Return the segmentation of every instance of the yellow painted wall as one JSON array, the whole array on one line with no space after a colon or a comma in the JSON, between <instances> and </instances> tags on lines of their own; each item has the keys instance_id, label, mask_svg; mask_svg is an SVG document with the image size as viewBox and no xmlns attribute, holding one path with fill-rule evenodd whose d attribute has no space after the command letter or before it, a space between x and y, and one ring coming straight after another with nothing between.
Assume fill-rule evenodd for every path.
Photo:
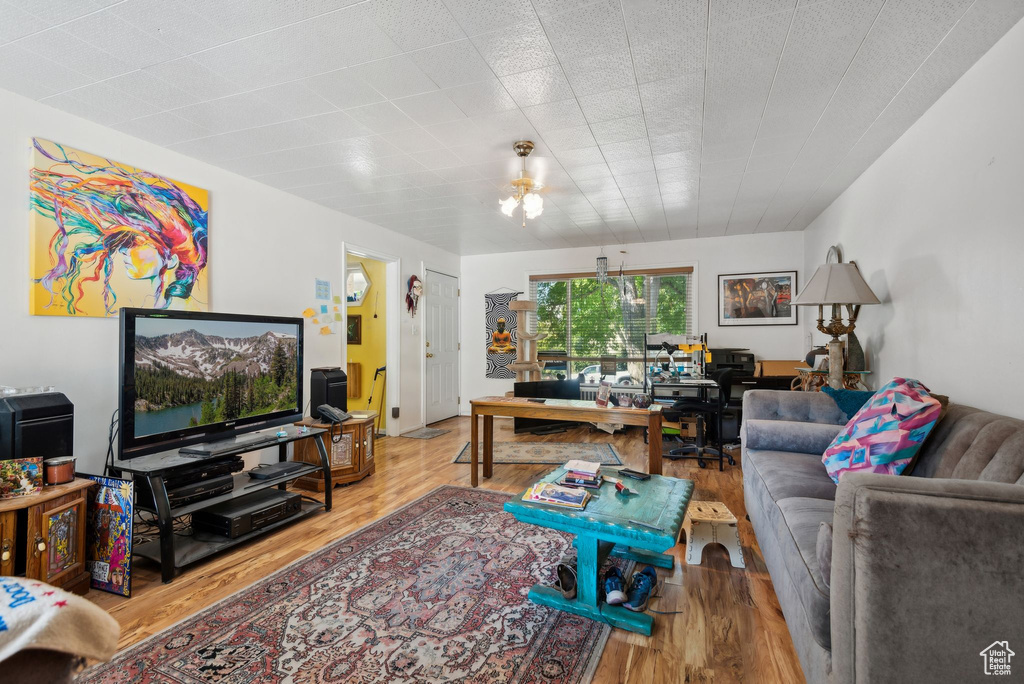
<instances>
[{"instance_id":1,"label":"yellow painted wall","mask_svg":"<svg viewBox=\"0 0 1024 684\"><path fill-rule=\"evenodd\" d=\"M386 365L386 263L362 257L349 256L348 264L357 262L362 264L371 282L371 286L361 306L349 306L347 310L349 316L362 315L362 339L359 345L347 344L348 362L361 363L361 394L357 397L350 397L348 402L349 410L366 410L376 368ZM372 411L383 405L383 414L387 414L387 399L385 393L385 378L382 374L378 379L374 393ZM379 424L382 429L386 426L387 415L383 415ZM372 318L376 309L377 318Z\"/></svg>"}]
</instances>

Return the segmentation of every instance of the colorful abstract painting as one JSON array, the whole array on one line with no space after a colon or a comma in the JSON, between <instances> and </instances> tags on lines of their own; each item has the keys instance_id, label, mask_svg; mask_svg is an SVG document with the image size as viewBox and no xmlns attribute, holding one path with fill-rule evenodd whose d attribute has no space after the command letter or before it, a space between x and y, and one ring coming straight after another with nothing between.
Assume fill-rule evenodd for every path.
<instances>
[{"instance_id":1,"label":"colorful abstract painting","mask_svg":"<svg viewBox=\"0 0 1024 684\"><path fill-rule=\"evenodd\" d=\"M797 271L785 271L723 275L719 275L719 326L762 325L797 325L797 307L790 302L795 294Z\"/></svg>"},{"instance_id":2,"label":"colorful abstract painting","mask_svg":"<svg viewBox=\"0 0 1024 684\"><path fill-rule=\"evenodd\" d=\"M133 534L132 522L134 513L133 498L133 481L90 475L85 475L99 484L91 488L87 508L87 529L86 566L91 575L91 587L124 596L130 596L131 584L131 553Z\"/></svg>"},{"instance_id":3,"label":"colorful abstract painting","mask_svg":"<svg viewBox=\"0 0 1024 684\"><path fill-rule=\"evenodd\" d=\"M208 191L42 139L33 139L33 156L30 177L31 217L30 221L31 275L30 313L40 315L114 317L122 306L197 311L208 311Z\"/></svg>"}]
</instances>

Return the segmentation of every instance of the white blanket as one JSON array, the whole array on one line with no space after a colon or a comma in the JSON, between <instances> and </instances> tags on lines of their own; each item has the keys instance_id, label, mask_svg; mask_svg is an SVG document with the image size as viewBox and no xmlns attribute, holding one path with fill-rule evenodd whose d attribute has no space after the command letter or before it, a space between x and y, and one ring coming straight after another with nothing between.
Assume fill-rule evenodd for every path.
<instances>
[{"instance_id":1,"label":"white blanket","mask_svg":"<svg viewBox=\"0 0 1024 684\"><path fill-rule=\"evenodd\" d=\"M116 620L104 611L84 598L35 580L13 577L0 577L0 662L25 649L44 649L100 661L108 661L116 651L120 628Z\"/></svg>"}]
</instances>

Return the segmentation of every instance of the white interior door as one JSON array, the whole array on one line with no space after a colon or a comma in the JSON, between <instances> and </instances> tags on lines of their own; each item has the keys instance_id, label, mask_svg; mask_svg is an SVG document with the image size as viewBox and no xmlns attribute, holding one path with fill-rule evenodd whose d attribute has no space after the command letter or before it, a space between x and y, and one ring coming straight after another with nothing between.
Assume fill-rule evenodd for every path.
<instances>
[{"instance_id":1,"label":"white interior door","mask_svg":"<svg viewBox=\"0 0 1024 684\"><path fill-rule=\"evenodd\" d=\"M459 385L458 370L459 366L458 319L458 281L456 277L426 270L425 295L426 307L424 325L426 361L426 420L428 424L458 415L459 409Z\"/></svg>"}]
</instances>

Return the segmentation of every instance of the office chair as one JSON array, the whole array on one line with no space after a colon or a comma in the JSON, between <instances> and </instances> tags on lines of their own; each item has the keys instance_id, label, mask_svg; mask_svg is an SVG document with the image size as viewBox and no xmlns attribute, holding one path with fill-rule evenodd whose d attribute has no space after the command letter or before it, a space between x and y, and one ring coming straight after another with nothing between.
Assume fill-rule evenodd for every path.
<instances>
[{"instance_id":1,"label":"office chair","mask_svg":"<svg viewBox=\"0 0 1024 684\"><path fill-rule=\"evenodd\" d=\"M733 456L725 451L723 441L723 415L727 408L731 394L733 369L729 368L710 374L709 378L715 381L718 386L717 396L706 400L695 397L685 397L678 400L670 407L665 410L664 420L676 422L685 416L695 415L697 419L697 434L695 443L671 450L664 456L670 459L695 458L701 468L705 467L705 459L714 459L715 455L704 455L709 452L717 455L720 471L724 470L724 460L728 459L729 465L736 465ZM714 417L715 421L717 448L707 446L704 428L706 417Z\"/></svg>"}]
</instances>

